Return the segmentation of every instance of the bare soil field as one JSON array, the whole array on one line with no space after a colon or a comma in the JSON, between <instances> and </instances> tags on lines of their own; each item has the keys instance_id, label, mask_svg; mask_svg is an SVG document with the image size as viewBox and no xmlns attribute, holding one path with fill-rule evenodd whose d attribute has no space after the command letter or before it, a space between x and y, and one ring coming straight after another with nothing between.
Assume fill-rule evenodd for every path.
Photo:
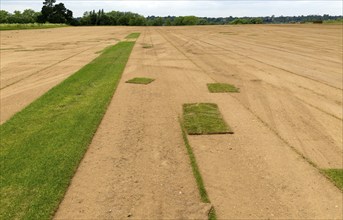
<instances>
[{"instance_id":1,"label":"bare soil field","mask_svg":"<svg viewBox=\"0 0 343 220\"><path fill-rule=\"evenodd\" d=\"M93 28L83 27L81 28L65 28L34 30L8 31L2 31L0 35L0 49L1 63L0 67L1 75L0 79L1 103L1 113L0 122L2 123L60 82L75 72L96 57L100 51L107 46L115 44L118 40L124 38L133 28Z\"/></svg>"},{"instance_id":2,"label":"bare soil field","mask_svg":"<svg viewBox=\"0 0 343 220\"><path fill-rule=\"evenodd\" d=\"M62 42L84 38L101 40L97 43L87 43L82 50L76 45L71 46L69 56L75 55L69 65L80 59L79 66L61 66L46 70L45 74L34 74L35 62L40 62L43 69L44 59L52 65L57 62L47 55L57 53L48 50L46 56L40 57L36 51L27 51L25 56L13 49L4 50L1 41L1 56L6 58L1 63L1 112L3 121L96 56L95 52L113 41L112 36L120 38L133 30L142 33L137 41L117 90L85 156L81 163L63 200L55 215L55 219L116 219L120 218L147 219L206 219L211 205L215 207L218 219L343 219L342 192L319 172L317 168L342 168L342 87L343 74L342 69L342 25L247 25L243 26L166 27L124 28L69 28L50 30L58 32L62 39L70 32L69 37ZM212 204L201 203L184 144L178 119L182 111L182 103L206 102L217 103L224 118L233 129L234 134L220 135L188 136L196 157ZM240 89L240 93L209 94L206 84L215 82L235 84ZM138 85L124 83L135 77L147 77L155 79L150 85ZM31 44L37 47L41 44L34 34L44 30L35 30L31 36ZM15 42L8 39L7 48L15 47ZM19 32L23 46L26 34ZM20 61L26 68L12 65ZM66 58L62 51L59 62ZM10 31L9 36L18 36ZM145 44L153 47L144 48ZM2 32L1 39L6 38Z\"/></svg>"}]
</instances>

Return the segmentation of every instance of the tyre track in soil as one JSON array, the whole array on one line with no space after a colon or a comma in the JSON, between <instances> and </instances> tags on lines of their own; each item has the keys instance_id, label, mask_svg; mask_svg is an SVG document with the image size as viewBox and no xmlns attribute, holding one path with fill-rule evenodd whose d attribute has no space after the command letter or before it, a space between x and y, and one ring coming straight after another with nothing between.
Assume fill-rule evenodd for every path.
<instances>
[{"instance_id":1,"label":"tyre track in soil","mask_svg":"<svg viewBox=\"0 0 343 220\"><path fill-rule=\"evenodd\" d=\"M92 46L86 49L76 53L66 58L54 63L39 70L33 73L23 77L0 88L0 92L8 87L15 85L15 84L27 79L37 74L41 73L46 70L64 62L78 55L96 47L97 47L102 44L103 43Z\"/></svg>"},{"instance_id":2,"label":"tyre track in soil","mask_svg":"<svg viewBox=\"0 0 343 220\"><path fill-rule=\"evenodd\" d=\"M325 61L335 64L340 64L342 63L333 60L327 59L323 58L325 57L320 57L320 58L310 55L303 53L296 52L288 50L284 47L282 47L275 45L262 45L256 41L252 43L248 41L244 41L239 38L232 37L235 42L237 42L249 45L266 49L267 48L273 50L277 52L281 51L286 53L290 55L295 54L304 57L312 59L314 59L320 62ZM219 40L226 39L223 37L216 36L221 39ZM286 54L285 56L287 56Z\"/></svg>"},{"instance_id":3,"label":"tyre track in soil","mask_svg":"<svg viewBox=\"0 0 343 220\"><path fill-rule=\"evenodd\" d=\"M309 58L314 59L318 61L325 61L330 62L334 64L341 64L340 59L341 61L342 52L339 50L334 51L341 55L336 59L332 59L332 57L328 57L325 55L329 54L326 50L330 48L326 48L325 53L321 54L316 54L317 56L312 55L312 53L316 53L318 51L323 51L322 45L318 46L316 43L323 39L322 37L315 40L317 41L311 41L311 44L305 47L304 46L301 41L308 40L309 36L305 39L303 38L299 38L299 32L298 35L290 34L290 31L283 31L276 34L278 35L273 35L276 39L272 39L269 35L268 41L264 41L261 45L261 39L258 38L262 36L260 33L253 34L241 33L242 30L233 30L229 29L227 30L235 31L228 35L224 34L219 35L217 34L212 34L221 39L231 38L231 40L235 42L237 41L241 43L251 45L256 47L265 48L271 49L276 51L282 51L287 53L294 54ZM339 42L339 39L333 36L324 35L329 43L334 40ZM294 33L294 28L290 30ZM249 31L255 33L253 29ZM245 39L242 37L248 37L249 39ZM334 47L330 49L337 49L337 47ZM283 30L289 30L287 27ZM262 35L266 36L267 34Z\"/></svg>"},{"instance_id":4,"label":"tyre track in soil","mask_svg":"<svg viewBox=\"0 0 343 220\"><path fill-rule=\"evenodd\" d=\"M217 38L221 41L224 40L229 40L232 42L240 42L244 47L244 44L250 45L259 48L267 48L272 50L276 52L281 51L287 53L299 55L307 58L314 59L318 61L326 61L335 64L341 64L340 60L343 53L339 50L332 51L337 48L327 48L323 49L322 45L318 46L316 41L311 42L311 45L308 41L308 37L306 38L306 42L301 41L305 40L295 35L286 36L288 32L284 32L272 35L272 37L270 33L262 34L257 32L255 33L256 30L249 30L249 32L245 32L241 28L237 30L230 27L226 30L229 32L219 32L215 29L210 32L206 32L206 34L210 34L211 38L215 36ZM263 44L261 44L261 38L266 38L264 37L268 37L268 41L263 41ZM341 42L335 38L332 39L328 39L329 42L333 40L339 43ZM335 53L335 57L333 60L332 52L338 53L338 57ZM314 53L316 53L320 50L321 54L311 55ZM304 46L304 42L310 45ZM187 32L183 31L181 32L184 34ZM276 39L272 39L273 36ZM329 58L327 55L331 55Z\"/></svg>"},{"instance_id":5,"label":"tyre track in soil","mask_svg":"<svg viewBox=\"0 0 343 220\"><path fill-rule=\"evenodd\" d=\"M338 116L319 107L320 105L317 106L307 101L302 98L301 98L295 94L294 97L305 103L310 106L314 108L315 108L320 111L337 119L342 120L342 114L339 115L341 116ZM323 93L319 93L311 89L309 89L300 85L297 86L302 89L310 91L311 93L315 94L320 97L315 97L318 98L332 99L334 97L329 97L324 95ZM268 84L271 86L275 87L275 85L267 82L268 81L264 81L264 83ZM339 98L335 100L332 100L337 103L342 103L338 100L341 100L341 98ZM244 65L251 66L251 67L253 66L247 63ZM264 71L263 69L255 68L258 69L260 71ZM246 42L243 43L246 44ZM280 78L279 76L278 78Z\"/></svg>"},{"instance_id":6,"label":"tyre track in soil","mask_svg":"<svg viewBox=\"0 0 343 220\"><path fill-rule=\"evenodd\" d=\"M297 97L293 98L294 91L288 91L283 87L279 88L268 85L264 79L262 83L250 82L257 77L253 77L247 72L239 71L238 78L223 74L216 73L225 73L231 66L224 66L225 61L212 54L209 56L204 55L209 49L204 49L197 47L199 56L190 53L188 55L189 59L193 55L193 59L201 60L198 65L201 68L214 78L222 82L229 82L244 86L241 92L243 94L236 97L244 106L248 108L293 148L322 168L342 168L342 135L338 128L342 126L341 121L335 117L331 119L324 115L309 109L300 102ZM281 100L275 97L288 97ZM188 47L180 47L187 51ZM245 70L248 65L244 64ZM228 56L225 54L226 61ZM196 47L193 43L193 48ZM321 147L326 145L326 148Z\"/></svg>"},{"instance_id":7,"label":"tyre track in soil","mask_svg":"<svg viewBox=\"0 0 343 220\"><path fill-rule=\"evenodd\" d=\"M341 114L338 116L321 108L318 106L322 106L323 105L319 105L317 106L311 103L310 103L302 98L301 98L295 94L294 93L294 97L305 103L310 106L320 111L337 119L342 120L342 115L340 111L339 113ZM319 93L311 89L309 89L300 85L298 85L298 87L311 92L312 93L318 96L319 97L314 97L317 99L319 98L330 99L334 102L336 103L334 104L341 104L341 97L334 100L333 101L333 97L326 96L324 93ZM278 88L274 86L276 85L270 83L266 81L263 82L273 87ZM247 66L253 67L253 66L247 63L244 64ZM255 68L258 69L259 71L263 71L266 72L264 70L260 68ZM296 83L296 81L292 82L295 83ZM288 88L284 88L282 89L286 89ZM278 78L280 78L279 75ZM212 55L215 56L217 55ZM199 43L198 45L200 45ZM268 74L270 74L269 72Z\"/></svg>"},{"instance_id":8,"label":"tyre track in soil","mask_svg":"<svg viewBox=\"0 0 343 220\"><path fill-rule=\"evenodd\" d=\"M112 37L107 37L112 30L109 28L99 28L105 32L100 37L92 33L88 35L77 38L73 38L77 33L86 34L92 29L84 28L70 28L67 30L35 31L28 31L27 34L15 35L8 33L2 36L2 46L10 46L13 42L18 44L25 41L25 48L32 48L24 52L28 57L26 62L20 61L24 54L12 52L1 52L3 56L7 55L1 62L2 75L1 84L3 86L0 90L1 98L1 124L15 114L51 88L69 76L82 67L82 64L86 63L97 56L96 52L117 41L116 36L125 35L129 30L122 29ZM53 49L58 49L56 56L50 54ZM49 38L53 33L61 38ZM23 65L27 69L22 69L21 65L15 66L18 62ZM52 64L44 66L44 61ZM37 70L41 65L44 67ZM63 54L68 55L64 58ZM59 59L56 63L55 59ZM42 47L39 43L42 43Z\"/></svg>"},{"instance_id":9,"label":"tyre track in soil","mask_svg":"<svg viewBox=\"0 0 343 220\"><path fill-rule=\"evenodd\" d=\"M291 147L287 143L284 139L248 107L241 103L237 97L241 94L208 94L205 84L217 78L201 67L199 63L203 61L192 57L190 61L194 64L196 71L190 72L192 80L187 83L198 83L202 81L203 86L192 87L191 101L179 96L176 96L180 103L201 101L202 102L214 102L218 104L225 120L233 127L235 135L190 136L190 141L198 161L200 170L203 175L207 191L220 219L254 219L265 218L272 219L276 218L287 219L342 219L342 193ZM157 32L177 50L188 59L190 55L182 51L187 49L177 44L174 37L160 28ZM182 87L183 83L179 83L178 88Z\"/></svg>"},{"instance_id":10,"label":"tyre track in soil","mask_svg":"<svg viewBox=\"0 0 343 220\"><path fill-rule=\"evenodd\" d=\"M341 116L338 116L323 109L318 106L316 106L310 103L299 97L295 94L294 97L305 103L310 106L320 111L337 119L342 120ZM312 90L305 87L299 85L298 87L311 92L312 93L320 97L315 97L318 98L332 99L332 97L325 96L324 94L318 93ZM269 74L270 76L270 73L260 68L254 66L247 63L244 63L245 66L248 66L256 69L256 70L264 72L264 74ZM267 81L262 82L271 86L271 87L278 88L278 87L271 83ZM215 56L223 62L226 62L223 58L213 54L210 55ZM339 99L335 99L337 100L332 100L333 102L340 103ZM260 81L260 79L256 78L257 79L252 79L252 81ZM188 42L182 45L183 47L191 41L186 41ZM225 58L229 57L229 55L225 55ZM278 76L277 75L278 79L282 79ZM288 89L285 87L281 89ZM293 81L293 83L295 82L297 81ZM204 59L205 61L207 60L205 59Z\"/></svg>"},{"instance_id":11,"label":"tyre track in soil","mask_svg":"<svg viewBox=\"0 0 343 220\"><path fill-rule=\"evenodd\" d=\"M341 84L333 86L332 84L340 81L341 77L336 79L331 82L327 82L327 77L318 78L317 74L324 70L328 72L328 74L334 74L331 72L336 71L337 76L342 63L337 62L333 63L332 61L318 60L317 58L317 62L313 62L314 58L306 58L306 56L301 55L299 56L295 53L292 54L292 61L287 54L283 54L284 52L280 50L274 50L274 52L279 53L269 58L278 59L278 61L281 65L284 62L289 64L299 62L301 59L301 67L307 64L305 62L313 64L311 65L313 66L307 65L307 69L311 69L311 75L306 75L300 74L299 75L308 77L313 80L317 80L330 86L337 89L342 90ZM243 42L240 47L236 45L236 47L242 49L242 51L250 50L250 53L255 53L255 55L260 54L265 54L267 47L262 48L262 50L258 47L253 48L245 46L246 42ZM277 68L284 70L287 68L281 67L280 65L274 66L271 64L260 60L260 61ZM220 43L223 38L216 36L219 40ZM294 74L298 74L293 70L288 70ZM331 65L335 63L335 66ZM300 68L300 65L296 66ZM297 56L297 60L295 56ZM248 57L251 58L251 56ZM322 67L325 66L325 68Z\"/></svg>"},{"instance_id":12,"label":"tyre track in soil","mask_svg":"<svg viewBox=\"0 0 343 220\"><path fill-rule=\"evenodd\" d=\"M255 61L259 63L273 67L273 68L281 70L294 75L314 81L320 84L323 84L327 86L341 91L343 89L340 87L338 87L322 81L311 77L306 75L302 75L286 69L279 66L274 65L260 60L244 54L240 52L234 51L233 51L222 46L219 46L204 40L196 39L199 41L206 44L216 47L229 52L234 53L240 56L244 59L245 58ZM240 48L244 50L246 49L242 48ZM240 47L238 46L236 45L236 47Z\"/></svg>"}]
</instances>

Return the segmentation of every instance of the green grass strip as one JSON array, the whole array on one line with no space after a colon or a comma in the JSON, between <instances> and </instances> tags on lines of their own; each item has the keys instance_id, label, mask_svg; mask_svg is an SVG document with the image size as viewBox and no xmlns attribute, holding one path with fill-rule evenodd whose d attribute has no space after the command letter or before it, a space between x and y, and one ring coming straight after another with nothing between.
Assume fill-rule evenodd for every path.
<instances>
[{"instance_id":1,"label":"green grass strip","mask_svg":"<svg viewBox=\"0 0 343 220\"><path fill-rule=\"evenodd\" d=\"M65 27L69 27L68 25L64 24L45 24L33 23L30 23L26 24L0 24L0 31L9 30L16 30L33 29L41 29L54 28Z\"/></svg>"},{"instance_id":2,"label":"green grass strip","mask_svg":"<svg viewBox=\"0 0 343 220\"><path fill-rule=\"evenodd\" d=\"M114 46L107 48L100 56L42 96L1 126L1 150L0 154L1 174L0 191L1 195L0 208L0 219L50 219L59 205L72 178L97 129L118 84L135 42L120 42Z\"/></svg>"},{"instance_id":3,"label":"green grass strip","mask_svg":"<svg viewBox=\"0 0 343 220\"><path fill-rule=\"evenodd\" d=\"M128 39L135 39L139 37L140 35L140 33L132 33L130 34L124 38Z\"/></svg>"},{"instance_id":4,"label":"green grass strip","mask_svg":"<svg viewBox=\"0 0 343 220\"><path fill-rule=\"evenodd\" d=\"M179 118L180 126L182 131L182 135L189 157L191 163L192 171L196 181L200 196L202 202L206 203L210 203L210 201L206 190L205 187L199 168L197 164L196 159L191 146L190 145L187 135L186 130L181 120ZM217 220L216 215L214 207L212 207L209 212L208 215L208 219L211 220Z\"/></svg>"},{"instance_id":5,"label":"green grass strip","mask_svg":"<svg viewBox=\"0 0 343 220\"><path fill-rule=\"evenodd\" d=\"M203 181L203 180L200 173L199 168L197 164L195 156L189 142L187 135L186 130L182 122L180 122L180 124L182 132L183 139L190 159L192 169L198 188L201 199L202 202L206 203L210 203Z\"/></svg>"},{"instance_id":6,"label":"green grass strip","mask_svg":"<svg viewBox=\"0 0 343 220\"><path fill-rule=\"evenodd\" d=\"M183 104L183 122L188 134L192 135L211 134L220 134L233 133L230 127L226 123L222 117L217 105L213 103L193 103L189 104Z\"/></svg>"},{"instance_id":7,"label":"green grass strip","mask_svg":"<svg viewBox=\"0 0 343 220\"><path fill-rule=\"evenodd\" d=\"M341 190L343 191L343 169L324 169L322 170L327 177Z\"/></svg>"},{"instance_id":8,"label":"green grass strip","mask_svg":"<svg viewBox=\"0 0 343 220\"><path fill-rule=\"evenodd\" d=\"M154 81L154 79L141 77L139 78L134 78L127 81L126 82L126 83L141 84L145 84L145 85L150 83Z\"/></svg>"},{"instance_id":9,"label":"green grass strip","mask_svg":"<svg viewBox=\"0 0 343 220\"><path fill-rule=\"evenodd\" d=\"M222 83L209 83L208 85L207 83L208 89L211 93L238 93L239 91L239 89L234 86L230 84Z\"/></svg>"}]
</instances>

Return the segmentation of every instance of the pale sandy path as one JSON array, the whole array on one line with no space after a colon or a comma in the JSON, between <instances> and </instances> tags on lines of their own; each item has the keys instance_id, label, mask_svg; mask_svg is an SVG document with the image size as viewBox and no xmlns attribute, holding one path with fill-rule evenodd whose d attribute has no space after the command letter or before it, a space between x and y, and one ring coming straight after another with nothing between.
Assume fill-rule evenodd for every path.
<instances>
[{"instance_id":1,"label":"pale sandy path","mask_svg":"<svg viewBox=\"0 0 343 220\"><path fill-rule=\"evenodd\" d=\"M168 86L161 81L161 75L164 71L163 66L151 69L150 64L159 62L154 50L143 50L141 43L146 38L143 32L131 55L122 79L103 120L75 176L67 193L56 214L54 219L123 219L127 218L134 219L206 219L210 206L201 202L183 142L176 112L170 107L172 97L169 92ZM127 80L139 76L156 78L155 82L147 86L123 83Z\"/></svg>"},{"instance_id":2,"label":"pale sandy path","mask_svg":"<svg viewBox=\"0 0 343 220\"><path fill-rule=\"evenodd\" d=\"M33 30L9 31L1 31L0 38L0 57L1 55L0 68L1 75L0 80L0 94L1 112L0 122L2 123L7 120L14 114L19 111L53 87L88 63L93 59L99 55L98 52L107 46L115 44L117 40L123 38L134 30L133 28L93 27L81 27L71 28L64 28Z\"/></svg>"},{"instance_id":3,"label":"pale sandy path","mask_svg":"<svg viewBox=\"0 0 343 220\"><path fill-rule=\"evenodd\" d=\"M342 193L313 167L295 152L275 129L284 124L282 121L293 120L293 116L315 121L314 128L300 123L292 129L284 128L287 134L293 134L303 130L306 135L312 135L310 129L317 129L319 125L325 127L320 117L329 118L335 123L335 118L300 102L298 107L290 105L279 111L273 107L281 97L287 102L296 103L293 98L286 97L298 91L300 97L313 94L301 93L301 89L290 92L293 78L286 77L285 91L281 91L279 79L262 75L266 70L251 74L249 70L242 70L246 63L239 64L238 58L216 47L203 47L183 40L202 35L201 31L208 32L207 28L196 28L188 31L184 28L147 28L137 42L117 91L101 124L56 214L55 219L116 219L120 218L153 219L171 218L180 219L205 218L209 207L201 204L185 150L177 118L181 113L181 104L192 102L217 102L225 119L235 130L235 135L223 135L190 137L210 198L220 219L263 219L272 218L295 219L342 219ZM205 84L215 80L232 81L242 89L240 94L209 94ZM124 81L136 76L144 76L156 78L155 82L146 86L125 84ZM302 146L307 150L309 144L329 140L309 136L307 140L302 140ZM225 56L235 64L230 66L240 71L233 73L236 77L231 77L226 73L231 69L222 69L229 64L223 61ZM337 164L337 157L333 157L331 162L328 153L320 161ZM329 126L325 131L329 138L336 129ZM335 139L327 149L336 149L339 140ZM144 43L153 44L153 48L144 49L140 46ZM272 114L275 126L271 126L268 120L268 114ZM264 105L269 113L259 116ZM266 100L275 100L272 102L258 101L268 94ZM309 83L305 86L317 86L325 93L325 88ZM336 93L329 93L336 100ZM195 49L199 50L198 54L190 51ZM259 70L265 67L257 66Z\"/></svg>"}]
</instances>

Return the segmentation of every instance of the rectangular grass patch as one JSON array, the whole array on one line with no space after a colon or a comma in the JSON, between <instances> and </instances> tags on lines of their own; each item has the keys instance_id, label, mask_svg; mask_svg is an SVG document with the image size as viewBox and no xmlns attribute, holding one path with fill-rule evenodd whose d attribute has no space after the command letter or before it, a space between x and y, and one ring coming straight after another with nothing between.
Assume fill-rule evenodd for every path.
<instances>
[{"instance_id":1,"label":"rectangular grass patch","mask_svg":"<svg viewBox=\"0 0 343 220\"><path fill-rule=\"evenodd\" d=\"M139 77L131 79L127 81L126 82L126 83L141 84L148 84L154 81L154 79L142 77Z\"/></svg>"},{"instance_id":2,"label":"rectangular grass patch","mask_svg":"<svg viewBox=\"0 0 343 220\"><path fill-rule=\"evenodd\" d=\"M323 171L328 178L340 189L343 191L343 169L324 169Z\"/></svg>"},{"instance_id":3,"label":"rectangular grass patch","mask_svg":"<svg viewBox=\"0 0 343 220\"><path fill-rule=\"evenodd\" d=\"M211 134L219 134L234 133L224 120L218 108L217 104L211 103L193 103L189 104L183 104L183 123L188 134L192 135Z\"/></svg>"},{"instance_id":4,"label":"rectangular grass patch","mask_svg":"<svg viewBox=\"0 0 343 220\"><path fill-rule=\"evenodd\" d=\"M154 46L151 44L143 44L142 48L148 49L146 48L152 48Z\"/></svg>"},{"instance_id":5,"label":"rectangular grass patch","mask_svg":"<svg viewBox=\"0 0 343 220\"><path fill-rule=\"evenodd\" d=\"M51 219L61 200L81 160L97 129L118 84L135 42L122 42L105 49L102 54L91 62L18 113L0 127L1 143L0 160L1 168L0 195L0 219Z\"/></svg>"},{"instance_id":6,"label":"rectangular grass patch","mask_svg":"<svg viewBox=\"0 0 343 220\"><path fill-rule=\"evenodd\" d=\"M139 37L140 35L140 33L132 33L130 34L124 38L128 39L134 39Z\"/></svg>"},{"instance_id":7,"label":"rectangular grass patch","mask_svg":"<svg viewBox=\"0 0 343 220\"><path fill-rule=\"evenodd\" d=\"M209 83L207 84L208 90L212 93L238 93L239 91L239 89L234 86L230 84L224 83Z\"/></svg>"}]
</instances>

